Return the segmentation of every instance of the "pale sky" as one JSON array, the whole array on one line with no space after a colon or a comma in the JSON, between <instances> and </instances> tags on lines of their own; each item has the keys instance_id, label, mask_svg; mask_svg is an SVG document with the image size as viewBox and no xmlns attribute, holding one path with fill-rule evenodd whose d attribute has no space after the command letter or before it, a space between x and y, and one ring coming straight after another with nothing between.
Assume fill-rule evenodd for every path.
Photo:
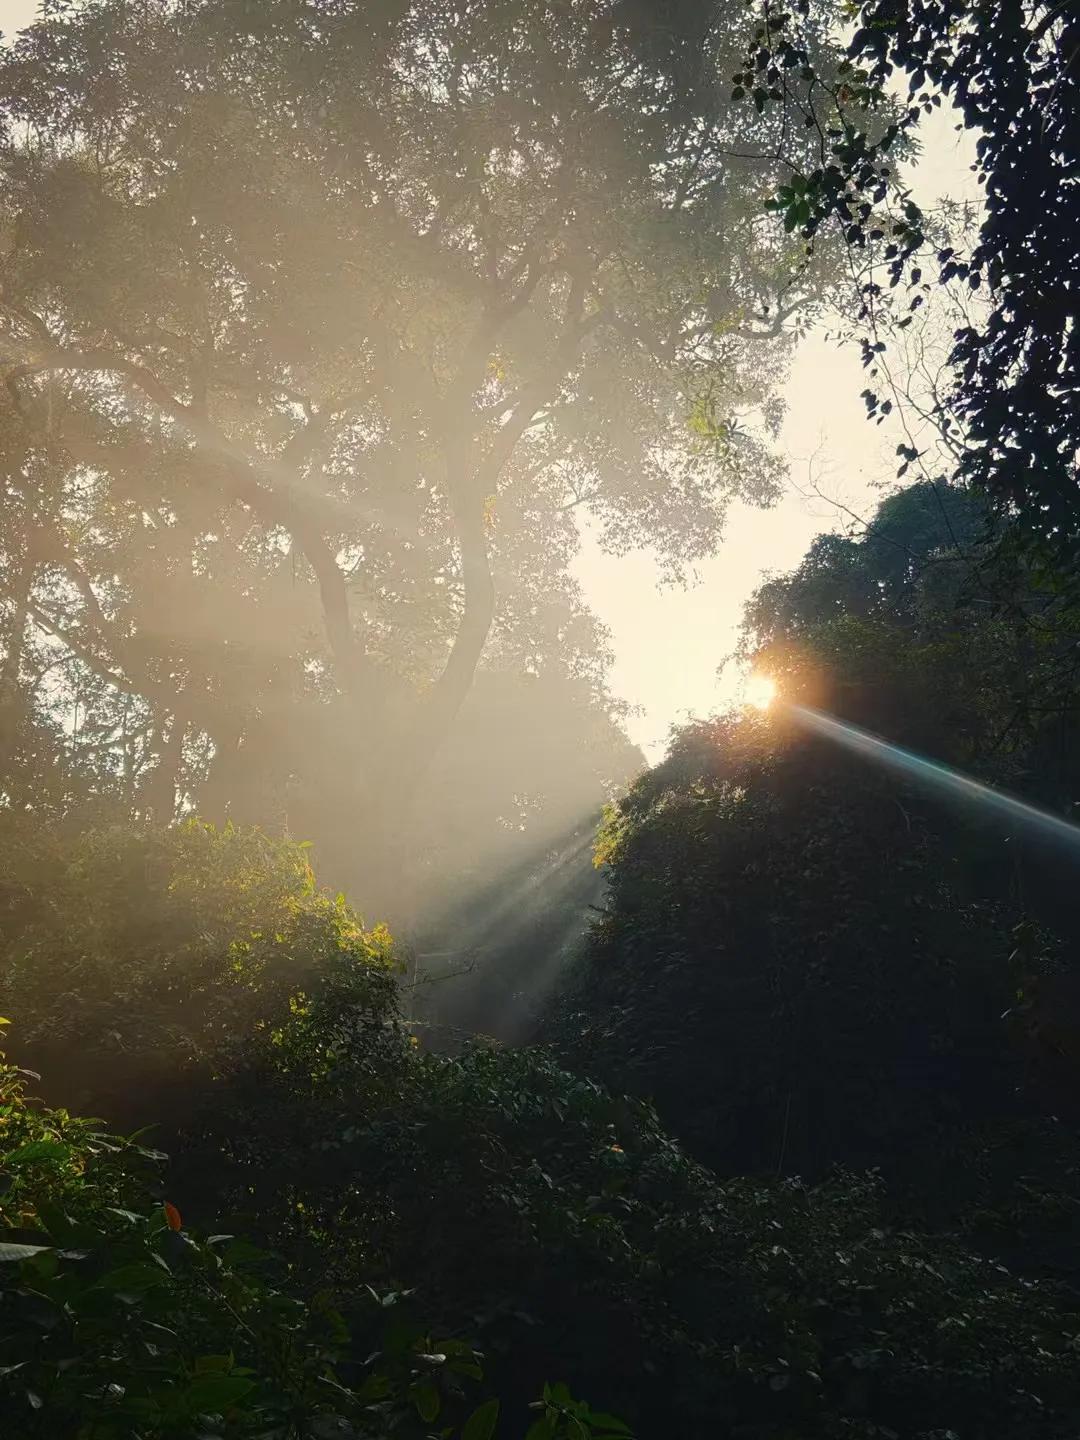
<instances>
[{"instance_id":1,"label":"pale sky","mask_svg":"<svg viewBox=\"0 0 1080 1440\"><path fill-rule=\"evenodd\" d=\"M603 555L587 538L575 567L589 604L610 629L616 658L611 680L614 693L637 709L627 728L652 761L662 755L669 726L691 715L708 715L732 695L738 679L731 671L718 678L717 667L734 646L743 605L765 574L795 566L815 534L846 523L835 501L861 516L872 513L880 486L894 477L898 431L888 423L878 427L866 421L860 393L866 383L856 350L840 348L821 332L807 336L796 353L786 391L788 414L779 444L790 465L790 482L782 501L767 511L740 504L732 508L718 554L698 567L696 582L680 588L658 588L656 565L649 553L637 552L620 559ZM977 193L970 167L973 148L968 137L957 137L953 115L938 110L924 131L924 154L912 179L919 200L929 204L942 195L969 200ZM0 0L0 31L9 36L37 14L38 0ZM813 482L828 500L807 494Z\"/></svg>"},{"instance_id":2,"label":"pale sky","mask_svg":"<svg viewBox=\"0 0 1080 1440\"><path fill-rule=\"evenodd\" d=\"M718 676L718 666L734 647L744 604L766 574L795 566L816 534L852 523L846 510L869 517L880 497L880 487L894 481L900 432L894 418L878 426L867 420L861 394L867 383L857 349L829 341L824 330L809 335L798 348L784 394L789 408L779 444L791 471L784 499L767 511L740 503L730 511L722 545L712 559L698 567L698 583L679 588L658 588L656 562L643 551L620 558L605 556L587 540L575 569L590 605L611 631L616 660L611 678L613 693L639 709L627 725L632 738L653 762L662 757L670 726L690 716L708 716L737 693L740 679L733 666ZM976 201L979 192L971 167L975 149L970 136L956 134L956 116L943 107L924 123L922 157L908 178L920 203L930 205L943 196L960 201ZM811 493L815 486L828 500Z\"/></svg>"},{"instance_id":3,"label":"pale sky","mask_svg":"<svg viewBox=\"0 0 1080 1440\"><path fill-rule=\"evenodd\" d=\"M0 30L5 36L9 36L33 19L38 11L38 0L0 0Z\"/></svg>"}]
</instances>

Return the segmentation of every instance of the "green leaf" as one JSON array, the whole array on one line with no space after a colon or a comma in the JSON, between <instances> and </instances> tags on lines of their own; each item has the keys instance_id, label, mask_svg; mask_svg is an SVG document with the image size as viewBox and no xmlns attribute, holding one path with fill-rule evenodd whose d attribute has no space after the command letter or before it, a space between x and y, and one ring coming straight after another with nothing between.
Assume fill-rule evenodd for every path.
<instances>
[{"instance_id":1,"label":"green leaf","mask_svg":"<svg viewBox=\"0 0 1080 1440\"><path fill-rule=\"evenodd\" d=\"M492 1399L485 1402L472 1413L465 1423L462 1430L462 1440L489 1440L494 1433L499 1415L500 1403L498 1399Z\"/></svg>"},{"instance_id":2,"label":"green leaf","mask_svg":"<svg viewBox=\"0 0 1080 1440\"><path fill-rule=\"evenodd\" d=\"M195 1362L194 1369L196 1375L213 1374L227 1374L231 1372L235 1362L232 1354L211 1354L198 1357Z\"/></svg>"},{"instance_id":3,"label":"green leaf","mask_svg":"<svg viewBox=\"0 0 1080 1440\"><path fill-rule=\"evenodd\" d=\"M72 1147L62 1142L53 1140L39 1140L29 1142L19 1147L6 1157L5 1165L14 1166L46 1160L63 1160L69 1158L72 1152Z\"/></svg>"},{"instance_id":4,"label":"green leaf","mask_svg":"<svg viewBox=\"0 0 1080 1440\"><path fill-rule=\"evenodd\" d=\"M553 1418L547 1415L543 1415L534 1422L527 1432L525 1440L554 1440L555 1434L554 1422Z\"/></svg>"},{"instance_id":5,"label":"green leaf","mask_svg":"<svg viewBox=\"0 0 1080 1440\"><path fill-rule=\"evenodd\" d=\"M47 1280L53 1277L59 1269L60 1257L54 1249L42 1249L37 1255L30 1257L28 1262L36 1276L41 1279Z\"/></svg>"},{"instance_id":6,"label":"green leaf","mask_svg":"<svg viewBox=\"0 0 1080 1440\"><path fill-rule=\"evenodd\" d=\"M441 1406L439 1391L433 1381L426 1380L412 1387L412 1398L419 1416L425 1423L432 1423L438 1416Z\"/></svg>"},{"instance_id":7,"label":"green leaf","mask_svg":"<svg viewBox=\"0 0 1080 1440\"><path fill-rule=\"evenodd\" d=\"M140 1262L120 1267L105 1275L99 1283L101 1288L115 1292L138 1293L168 1283L169 1276L154 1264L147 1262Z\"/></svg>"},{"instance_id":8,"label":"green leaf","mask_svg":"<svg viewBox=\"0 0 1080 1440\"><path fill-rule=\"evenodd\" d=\"M0 1263L9 1262L20 1262L40 1254L52 1248L45 1246L5 1243L0 1243Z\"/></svg>"},{"instance_id":9,"label":"green leaf","mask_svg":"<svg viewBox=\"0 0 1080 1440\"><path fill-rule=\"evenodd\" d=\"M230 1407L255 1390L255 1383L242 1377L216 1374L209 1374L195 1379L185 1392L184 1399L189 1410L200 1413L218 1413Z\"/></svg>"}]
</instances>

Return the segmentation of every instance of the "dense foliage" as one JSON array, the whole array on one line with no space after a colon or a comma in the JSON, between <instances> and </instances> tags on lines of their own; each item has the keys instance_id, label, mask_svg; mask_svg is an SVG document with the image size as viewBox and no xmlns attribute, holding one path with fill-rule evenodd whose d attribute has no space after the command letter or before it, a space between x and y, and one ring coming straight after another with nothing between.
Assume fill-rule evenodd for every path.
<instances>
[{"instance_id":1,"label":"dense foliage","mask_svg":"<svg viewBox=\"0 0 1080 1440\"><path fill-rule=\"evenodd\" d=\"M172 1202L160 1200L164 1156L57 1109L44 1109L28 1098L23 1073L0 1059L0 1119L2 1123L0 1223L0 1414L7 1434L51 1440L223 1440L244 1436L290 1440L403 1436L421 1440L438 1421L440 1436L490 1440L500 1417L498 1399L476 1400L482 1375L480 1352L461 1338L434 1338L409 1314L405 1296L366 1288L352 1302L351 1331L326 1292L300 1298L280 1261L233 1234L197 1238ZM529 1434L532 1440L598 1440L628 1434L623 1423L576 1400L562 1383L544 1387Z\"/></svg>"},{"instance_id":2,"label":"dense foliage","mask_svg":"<svg viewBox=\"0 0 1080 1440\"><path fill-rule=\"evenodd\" d=\"M1080 614L1068 575L1016 545L1013 531L995 521L987 504L962 487L923 481L885 499L860 536L821 536L796 571L763 584L746 610L743 657L775 677L786 700L808 702L920 753L1012 790L1066 815L1074 809L1080 770L1077 652ZM1073 857L1070 846L1039 844L1037 834L998 824L983 810L935 805L931 819L935 830L951 835L951 851L969 870L980 868L979 893L992 897L1007 893L1069 938L1076 930L1065 895ZM932 805L935 797L924 787L918 803Z\"/></svg>"},{"instance_id":3,"label":"dense foliage","mask_svg":"<svg viewBox=\"0 0 1080 1440\"><path fill-rule=\"evenodd\" d=\"M781 740L770 722L704 724L680 737L667 761L643 778L612 816L601 836L602 857L611 868L608 915L597 924L590 947L585 1015L574 1049L611 1082L654 1097L662 1112L701 1155L727 1172L817 1173L840 1160L869 1165L933 1142L947 1117L1001 1104L1013 1079L991 1056L1015 985L1006 961L1012 945L1001 915L960 895L939 847L896 794L892 776L868 777L821 741Z\"/></svg>"},{"instance_id":4,"label":"dense foliage","mask_svg":"<svg viewBox=\"0 0 1080 1440\"><path fill-rule=\"evenodd\" d=\"M961 490L918 485L885 501L862 537L822 536L795 573L766 582L748 608L743 655L775 678L782 698L771 714L737 713L676 734L667 758L610 811L596 851L610 882L607 909L554 1009L551 1032L578 1067L654 1100L663 1117L697 1154L725 1172L822 1173L837 1162L881 1167L894 1204L1057 1272L1076 1272L1076 1076L1080 1050L1075 969L1074 848L936 787L926 758L953 765L1061 808L1076 791L1075 718L1070 706L1038 704L1071 637L1054 600L989 529L987 508ZM906 747L892 765L875 764L814 722L825 711Z\"/></svg>"},{"instance_id":5,"label":"dense foliage","mask_svg":"<svg viewBox=\"0 0 1080 1440\"><path fill-rule=\"evenodd\" d=\"M873 1184L843 1177L819 1190L747 1181L721 1186L680 1153L647 1110L564 1073L542 1055L478 1050L458 1060L421 1059L389 1103L364 1119L347 1103L357 1086L348 1069L310 1105L298 1098L294 1082L279 1092L260 1081L256 1093L277 1120L272 1143L253 1141L248 1172L256 1213L268 1214L281 1185L303 1219L304 1236L285 1243L338 1276L382 1250L391 1275L419 1284L439 1320L467 1315L502 1389L527 1396L539 1367L567 1375L579 1390L612 1397L643 1434L711 1435L725 1421L764 1437L787 1425L806 1435L831 1435L839 1425L868 1436L879 1423L913 1434L945 1423L970 1434L989 1424L1039 1425L1039 1409L1065 1403L1071 1386L1052 1357L1071 1354L1049 1340L1055 1326L1071 1336L1075 1321L957 1248L886 1229ZM1018 1393L1030 1384L1042 1402L1031 1409ZM1016 1383L1033 1360L1040 1374ZM270 1137L257 1121L244 1134Z\"/></svg>"},{"instance_id":6,"label":"dense foliage","mask_svg":"<svg viewBox=\"0 0 1080 1440\"><path fill-rule=\"evenodd\" d=\"M301 995L343 991L360 1022L384 1026L396 1011L396 962L386 930L365 931L341 898L334 899L315 887L305 848L255 832L188 822L170 830L117 826L72 836L8 814L3 817L4 872L1 884L0 1005L18 1019L18 1053L44 1074L51 1093L114 1120L136 1113L144 1124L191 1110L192 1096L234 1065L254 1033L282 1024Z\"/></svg>"},{"instance_id":7,"label":"dense foliage","mask_svg":"<svg viewBox=\"0 0 1080 1440\"><path fill-rule=\"evenodd\" d=\"M314 837L327 868L381 906L420 886L419 854L455 851L454 811L483 801L505 825L561 789L513 729L501 732L497 786L462 785L451 759L434 780L458 780L442 813L416 794L444 742L477 754L490 740L494 701L473 683L540 707L540 676L551 717L595 753L572 800L589 814L625 776L616 707L605 690L606 640L569 573L583 514L609 550L651 543L673 574L714 549L732 496L766 502L778 494L781 469L772 444L794 321L820 294L759 201L776 165L739 160L750 133L774 128L730 104L726 77L746 15L734 4L707 25L692 88L683 53L658 25L643 35L619 2L384 3L60 0L4 53L0 67L1 448L4 498L0 783L22 801L31 769L43 802L63 810L82 789L162 822L182 806Z\"/></svg>"},{"instance_id":8,"label":"dense foliage","mask_svg":"<svg viewBox=\"0 0 1080 1440\"><path fill-rule=\"evenodd\" d=\"M712 1435L719 1420L764 1438L782 1427L812 1436L932 1433L1066 1434L1075 1321L1051 1291L1029 1287L951 1244L890 1227L874 1182L840 1175L816 1190L792 1182L718 1182L667 1138L650 1109L564 1071L542 1052L476 1048L449 1059L419 1050L385 1001L386 954L372 948L346 908L310 890L303 854L241 831L220 835L197 826L136 841L170 863L155 886L123 885L68 917L66 954L87 951L106 969L102 932L107 914L113 973L124 976L151 909L206 905L206 931L197 969L207 1010L227 1016L235 1043L218 1052L215 1084L187 1091L189 1112L163 1187L140 1177L153 1158L60 1112L28 1107L10 1074L12 1241L60 1249L54 1262L27 1255L11 1284L64 1310L56 1351L36 1349L33 1376L14 1370L4 1380L13 1400L55 1426L112 1383L119 1435L181 1433L212 1382L220 1387L221 1433L303 1432L331 1362L352 1397L322 1396L330 1413L340 1404L360 1436L392 1414L427 1418L430 1354L448 1355L448 1424L453 1422L457 1383L473 1377L475 1347L509 1417L521 1413L551 1375L621 1410L640 1434ZM233 1242L191 1243L171 1230L181 1215L205 1232L223 1228L289 1260L248 1274ZM302 917L252 971L234 970L237 936L283 924L282 891ZM410 1293L427 1326L400 1326L401 1344L378 1340L371 1288L380 1296ZM49 888L60 895L80 880L89 853L125 850L115 833L70 842ZM190 1063L192 1031L155 1026L161 1073ZM95 1073L97 1033L77 1030L68 1038L68 1074ZM255 1333L250 1345L219 1335L219 1290ZM164 1325L176 1334L160 1359L146 1350L144 1325ZM125 1109L152 1118L163 1092L144 1084ZM44 989L21 996L30 1028L53 1003ZM0 1336L22 1365L24 1328ZM573 1428L558 1390L553 1421ZM83 1292L95 1325L80 1319ZM60 1353L77 1365L48 1369Z\"/></svg>"},{"instance_id":9,"label":"dense foliage","mask_svg":"<svg viewBox=\"0 0 1080 1440\"><path fill-rule=\"evenodd\" d=\"M811 251L825 235L840 234L847 243L870 387L864 392L870 415L888 414L895 402L883 353L933 293L923 269L945 286L961 286L978 301L954 331L950 378L933 399L938 419L961 439L953 475L987 494L1060 558L1074 565L1080 536L1080 433L1077 428L1078 352L1074 292L1080 212L1073 174L1080 145L1077 58L1080 20L1072 0L1019 0L998 6L973 0L863 0L851 7L852 29L847 58L830 73L816 65L810 38L815 7L803 0L785 9L766 0L758 9L755 35L734 78L734 96L761 113L778 112L819 142L810 167L789 155L786 179L771 202ZM955 106L960 125L974 136L984 200L973 245L965 245L940 227L940 217L922 211L898 176L897 155L942 100ZM901 446L905 467L921 458L918 446Z\"/></svg>"}]
</instances>

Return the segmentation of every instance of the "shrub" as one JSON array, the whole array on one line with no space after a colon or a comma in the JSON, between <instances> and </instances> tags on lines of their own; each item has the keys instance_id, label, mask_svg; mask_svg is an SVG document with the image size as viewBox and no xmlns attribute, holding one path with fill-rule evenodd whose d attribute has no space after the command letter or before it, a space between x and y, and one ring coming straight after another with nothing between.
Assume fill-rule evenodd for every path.
<instances>
[{"instance_id":1,"label":"shrub","mask_svg":"<svg viewBox=\"0 0 1080 1440\"><path fill-rule=\"evenodd\" d=\"M341 1418L361 1437L465 1423L474 1336L510 1416L524 1410L551 1374L625 1412L643 1436L702 1440L729 1429L747 1440L960 1436L960 1440L1056 1440L1075 1433L1076 1317L1049 1288L1025 1284L955 1245L889 1226L874 1181L843 1175L813 1189L793 1182L717 1181L665 1134L651 1108L566 1071L547 1052L475 1048L454 1059L420 1052L394 1018L392 952L365 934L343 904L318 896L301 854L252 834L193 827L164 836L88 837L57 861L62 908L23 914L11 951L36 1023L64 1009L50 991L46 934L56 935L63 985L97 997L97 1021L73 1032L89 1048L108 1026L108 975L135 976L114 1002L138 1062L156 1036L187 1075L218 1078L185 1094L187 1145L168 1170L168 1199L196 1228L227 1229L288 1260L246 1268L244 1248L174 1230L152 1179L156 1160L60 1111L35 1111L13 1094L5 1205L9 1243L46 1246L1 1268L0 1346L10 1413L47 1434L174 1440L191 1436L322 1434ZM546 1391L530 1440L619 1432L557 1386ZM72 856L125 854L137 870L143 850L161 864L148 888L129 880L102 898ZM195 998L174 1027L152 991L155 965ZM205 1376L251 1383L205 1420L196 1412ZM420 1293L428 1324L410 1324L396 1298L383 1334L381 1297ZM489 1406L462 1439L480 1440L495 1415ZM105 1049L117 1102L122 1065ZM135 1103L145 1116L157 1099L141 1085ZM173 1331L162 1358L151 1328ZM39 1307L47 1321L40 1344L32 1327Z\"/></svg>"},{"instance_id":2,"label":"shrub","mask_svg":"<svg viewBox=\"0 0 1080 1440\"><path fill-rule=\"evenodd\" d=\"M0 1432L27 1440L235 1440L322 1440L332 1436L421 1438L438 1422L440 1436L490 1440L498 1420L498 1400L475 1401L481 1356L464 1338L436 1338L409 1317L401 1295L364 1289L351 1336L328 1292L303 1300L288 1289L286 1267L240 1238L221 1234L201 1240L187 1230L175 1205L157 1199L163 1156L59 1109L41 1109L27 1100L23 1073L0 1059ZM630 1433L613 1417L596 1414L561 1384L545 1388L531 1432L534 1440L615 1440Z\"/></svg>"},{"instance_id":3,"label":"shrub","mask_svg":"<svg viewBox=\"0 0 1080 1440\"><path fill-rule=\"evenodd\" d=\"M951 1243L889 1228L875 1180L842 1175L815 1189L793 1182L717 1181L679 1151L648 1108L567 1073L541 1051L508 1052L480 1048L454 1059L410 1054L381 1099L344 1058L309 1087L264 1072L250 1087L251 1109L231 1133L247 1204L260 1215L277 1215L277 1241L301 1258L313 1287L323 1276L378 1275L382 1284L423 1287L427 1307L441 1325L467 1328L491 1356L492 1375L505 1396L528 1396L548 1367L600 1398L612 1397L643 1436L712 1437L731 1428L744 1437L927 1436L953 1429L959 1437L1065 1435L1078 1418L1073 1380L1078 1320L1045 1289L1023 1283Z\"/></svg>"},{"instance_id":4,"label":"shrub","mask_svg":"<svg viewBox=\"0 0 1080 1440\"><path fill-rule=\"evenodd\" d=\"M6 921L0 946L0 1006L17 1018L20 1052L70 1104L133 1123L169 1119L171 1111L190 1112L193 1090L222 1072L260 1026L273 1026L322 987L346 987L354 1009L389 1025L396 1015L395 956L385 928L367 931L343 900L318 890L303 846L249 829L217 828L194 820L168 830L119 825L69 838L5 817L0 910Z\"/></svg>"},{"instance_id":5,"label":"shrub","mask_svg":"<svg viewBox=\"0 0 1080 1440\"><path fill-rule=\"evenodd\" d=\"M749 718L692 727L679 737L668 760L641 780L608 818L598 850L609 871L608 912L594 928L583 964L567 980L548 1033L569 1062L615 1087L653 1099L663 1119L697 1156L724 1173L825 1175L833 1164L903 1170L913 1144L932 1144L975 1119L1008 1110L1018 1079L1001 1016L1014 995L1009 929L1001 909L965 895L963 877L894 780L821 744L784 733L782 723Z\"/></svg>"}]
</instances>

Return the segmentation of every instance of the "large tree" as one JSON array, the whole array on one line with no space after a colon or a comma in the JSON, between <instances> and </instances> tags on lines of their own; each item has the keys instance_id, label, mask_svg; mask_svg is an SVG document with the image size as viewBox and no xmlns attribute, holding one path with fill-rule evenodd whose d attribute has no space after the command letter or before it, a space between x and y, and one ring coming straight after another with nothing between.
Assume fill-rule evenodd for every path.
<instances>
[{"instance_id":1,"label":"large tree","mask_svg":"<svg viewBox=\"0 0 1080 1440\"><path fill-rule=\"evenodd\" d=\"M280 821L317 794L350 835L362 806L377 830L452 727L482 661L518 676L542 668L569 682L586 680L603 707L601 644L567 571L582 513L615 550L648 542L673 572L715 547L728 500L773 496L779 468L768 443L792 320L812 294L802 255L760 210L778 162L746 158L780 150L780 126L730 105L726 77L742 43L741 9L711 13L693 36L645 23L634 7L560 0L460 4L202 0L84 0L56 4L3 58L2 261L6 546L4 695L24 701L8 720L62 725L64 752L122 788L125 803L168 816L183 797L211 810Z\"/></svg>"}]
</instances>

